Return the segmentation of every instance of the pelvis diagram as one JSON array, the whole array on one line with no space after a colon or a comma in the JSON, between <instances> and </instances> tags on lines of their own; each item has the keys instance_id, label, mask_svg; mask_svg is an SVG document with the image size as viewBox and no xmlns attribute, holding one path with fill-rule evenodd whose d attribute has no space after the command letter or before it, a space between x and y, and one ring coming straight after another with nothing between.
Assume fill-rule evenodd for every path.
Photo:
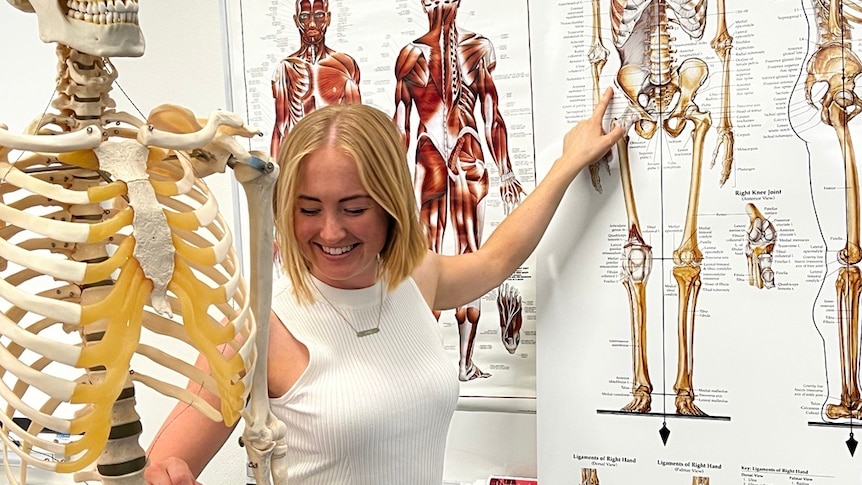
<instances>
[{"instance_id":1,"label":"pelvis diagram","mask_svg":"<svg viewBox=\"0 0 862 485\"><path fill-rule=\"evenodd\" d=\"M719 185L724 185L732 171L734 136L730 116L730 55L732 40L725 23L724 1L690 0L593 0L593 34L589 57L593 75L594 97L598 98L599 88L610 54L602 39L602 5L609 7L612 41L620 60L614 83L625 99L625 110L615 115L613 123L622 124L632 131L618 143L616 149L627 218L627 239L624 244L622 259L622 282L628 293L630 318L633 373L632 400L622 407L622 412L646 414L653 408L653 385L650 378L647 354L647 283L653 267L653 250L645 236L644 227L639 219L630 161L632 137L648 140L675 139L688 132L690 137L690 179L687 196L680 190L667 189L662 198L678 198L674 205L687 204L678 245L672 254L672 274L678 290L677 325L677 372L674 386L676 415L708 416L695 402L693 379L696 307L701 286L701 263L704 257L698 245L698 208L707 135L714 130L716 140L711 162L720 166ZM696 57L680 58L672 42L684 36L693 41L701 41L709 18L715 25L715 35L710 44L718 60L712 73L706 61ZM709 80L713 85L721 83L721 106L716 106L717 120L698 105L700 89ZM594 186L601 192L600 169L596 165L590 169ZM662 439L667 440L667 427L662 427Z\"/></svg>"},{"instance_id":2,"label":"pelvis diagram","mask_svg":"<svg viewBox=\"0 0 862 485\"><path fill-rule=\"evenodd\" d=\"M857 38L862 31L862 5L854 1L812 0L805 10L809 20L809 51L790 105L791 122L795 132L808 146L812 194L817 219L825 244L826 275L814 306L814 323L824 343L826 375L826 387L821 416L823 423L852 426L852 421L862 419L862 394L859 381L860 355L860 326L859 303L862 292L862 273L858 267L861 260L859 180L854 140L861 132L857 116L862 110L862 100L855 82L862 72ZM854 441L847 444L855 451Z\"/></svg>"}]
</instances>

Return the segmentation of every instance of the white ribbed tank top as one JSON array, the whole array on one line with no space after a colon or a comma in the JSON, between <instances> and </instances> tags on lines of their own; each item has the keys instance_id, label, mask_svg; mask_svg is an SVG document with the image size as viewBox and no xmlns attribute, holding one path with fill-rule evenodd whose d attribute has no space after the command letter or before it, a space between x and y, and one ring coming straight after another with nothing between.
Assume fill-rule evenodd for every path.
<instances>
[{"instance_id":1,"label":"white ribbed tank top","mask_svg":"<svg viewBox=\"0 0 862 485\"><path fill-rule=\"evenodd\" d=\"M273 297L273 310L291 334L308 348L310 359L308 367L290 390L280 397L270 399L273 413L287 425L288 475L290 485L437 485L441 484L447 434L458 396L457 366L444 354L440 327L412 278L384 297L379 333L359 338L338 313L321 297L314 305L299 305L293 297L287 277L276 282ZM374 327L377 321L382 284L359 290L340 290L314 279L318 288L358 330Z\"/></svg>"}]
</instances>

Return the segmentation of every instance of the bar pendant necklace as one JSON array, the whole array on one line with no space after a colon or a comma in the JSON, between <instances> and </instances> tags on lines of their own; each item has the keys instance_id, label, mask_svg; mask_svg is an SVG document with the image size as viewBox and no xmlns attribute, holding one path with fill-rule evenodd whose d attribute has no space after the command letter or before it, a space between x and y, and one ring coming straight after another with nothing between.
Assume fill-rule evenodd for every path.
<instances>
[{"instance_id":1,"label":"bar pendant necklace","mask_svg":"<svg viewBox=\"0 0 862 485\"><path fill-rule=\"evenodd\" d=\"M376 334L380 329L380 323L384 301L384 296L385 290L382 283L380 289L380 301L379 301L377 318L375 326L367 329L358 330L351 322L326 296L323 291L318 288L315 283L315 287L329 307L333 309L339 316L355 333L356 337L360 338Z\"/></svg>"}]
</instances>

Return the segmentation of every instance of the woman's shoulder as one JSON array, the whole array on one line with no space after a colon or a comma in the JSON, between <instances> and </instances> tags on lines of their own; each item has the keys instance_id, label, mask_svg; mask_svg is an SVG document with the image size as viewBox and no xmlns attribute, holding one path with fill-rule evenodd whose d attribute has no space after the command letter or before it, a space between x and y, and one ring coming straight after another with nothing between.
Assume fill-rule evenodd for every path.
<instances>
[{"instance_id":1,"label":"woman's shoulder","mask_svg":"<svg viewBox=\"0 0 862 485\"><path fill-rule=\"evenodd\" d=\"M439 255L428 249L425 256L412 273L411 277L426 301L430 308L434 300L436 293L439 271Z\"/></svg>"}]
</instances>

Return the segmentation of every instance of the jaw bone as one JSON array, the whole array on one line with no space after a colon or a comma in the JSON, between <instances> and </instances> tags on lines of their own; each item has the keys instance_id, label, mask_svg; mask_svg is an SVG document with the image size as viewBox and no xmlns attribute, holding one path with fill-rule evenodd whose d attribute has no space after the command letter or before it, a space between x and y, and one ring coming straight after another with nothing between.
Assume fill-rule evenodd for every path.
<instances>
[{"instance_id":1,"label":"jaw bone","mask_svg":"<svg viewBox=\"0 0 862 485\"><path fill-rule=\"evenodd\" d=\"M36 13L38 19L40 39L44 42L62 44L84 53L96 56L115 57L138 57L144 54L145 44L142 32L138 24L138 4L137 0L38 0L7 0L10 4L23 11Z\"/></svg>"}]
</instances>

